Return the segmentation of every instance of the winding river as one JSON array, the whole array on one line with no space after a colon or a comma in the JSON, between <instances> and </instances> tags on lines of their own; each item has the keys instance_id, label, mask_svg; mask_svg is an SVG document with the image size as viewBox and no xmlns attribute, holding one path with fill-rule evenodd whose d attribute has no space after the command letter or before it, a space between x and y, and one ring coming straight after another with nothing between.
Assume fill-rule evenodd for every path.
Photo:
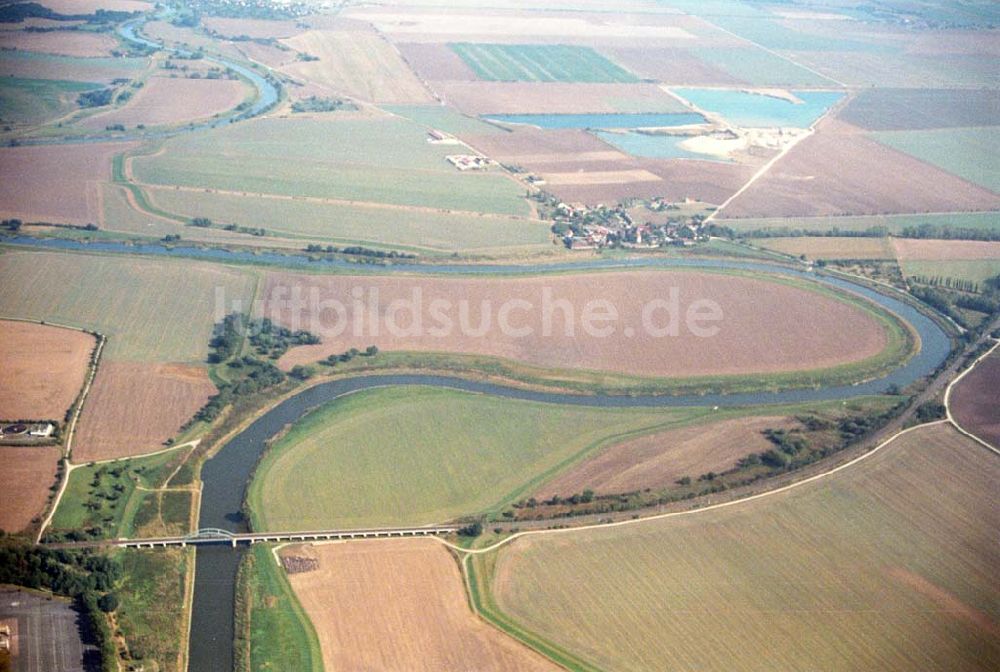
<instances>
[{"instance_id":1,"label":"winding river","mask_svg":"<svg viewBox=\"0 0 1000 672\"><path fill-rule=\"evenodd\" d=\"M758 262L668 258L592 259L549 264L509 265L448 264L436 266L412 263L370 266L335 259L314 259L309 256L206 248L50 239L15 236L0 241L11 246L122 254L179 257L234 263L333 270L357 273L416 273L432 275L521 275L620 268L678 268L755 271L810 279L863 296L901 317L915 329L920 339L920 351L895 370L882 378L855 385L741 394L670 396L585 396L527 390L489 383L435 375L372 375L326 382L305 390L272 408L230 441L204 465L199 527L218 527L235 532L248 530L240 512L246 487L267 440L317 406L353 392L384 386L411 385L432 386L537 402L608 407L736 406L833 400L884 392L889 385L903 387L932 373L947 358L951 345L948 336L935 322L905 302L852 282L799 269ZM189 649L189 672L217 672L233 669L233 655L236 573L244 550L221 546L204 546L197 548L195 589ZM212 56L203 60L234 71L258 89L254 103L239 116L187 126L183 131L217 127L261 113L276 102L280 93L272 83L250 68ZM123 23L117 31L125 40L188 57L190 52L154 43L137 33L145 18ZM125 140L163 137L182 131L168 130L127 136ZM95 141L108 138L94 137L63 142Z\"/></svg>"},{"instance_id":2,"label":"winding river","mask_svg":"<svg viewBox=\"0 0 1000 672\"><path fill-rule=\"evenodd\" d=\"M268 440L314 407L357 391L387 386L410 385L433 386L538 402L607 407L734 406L831 400L884 392L891 383L902 387L932 373L948 356L951 341L942 329L932 320L908 304L861 286L837 278L819 277L801 270L750 262L726 262L719 260L677 260L653 258L606 263L584 262L560 265L560 270L612 267L678 267L753 270L812 278L838 288L860 294L905 319L920 336L920 351L901 367L879 379L855 385L758 393L673 396L587 396L527 390L490 383L435 375L371 375L326 382L310 388L278 404L226 444L213 458L205 463L202 472L203 488L199 526L215 527L236 532L248 529L240 511L247 484ZM232 669L235 602L235 576L243 550L219 546L198 548L190 649L190 672L205 672ZM418 270L423 273L470 273L483 267L399 266L383 268L383 272ZM509 274L539 272L553 267L493 266L490 271Z\"/></svg>"}]
</instances>

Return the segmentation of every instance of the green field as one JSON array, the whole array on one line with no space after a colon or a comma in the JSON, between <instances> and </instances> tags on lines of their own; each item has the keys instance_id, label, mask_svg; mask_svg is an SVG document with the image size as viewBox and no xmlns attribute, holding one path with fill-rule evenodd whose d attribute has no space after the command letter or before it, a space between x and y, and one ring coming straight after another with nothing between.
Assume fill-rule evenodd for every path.
<instances>
[{"instance_id":1,"label":"green field","mask_svg":"<svg viewBox=\"0 0 1000 672\"><path fill-rule=\"evenodd\" d=\"M905 277L916 276L950 278L969 281L982 284L986 279L1000 275L1000 259L990 259L988 260L960 260L928 261L900 261L900 267Z\"/></svg>"},{"instance_id":2,"label":"green field","mask_svg":"<svg viewBox=\"0 0 1000 672\"><path fill-rule=\"evenodd\" d=\"M549 226L543 222L503 217L484 217L473 214L450 213L354 205L338 205L322 202L198 192L183 192L167 189L150 189L150 198L160 208L189 217L207 217L220 224L235 223L244 226L265 228L271 234L305 238L337 244L358 244L397 248L425 254L477 251L494 251L533 247L547 249L552 247ZM254 240L258 244L268 243L265 238Z\"/></svg>"},{"instance_id":3,"label":"green field","mask_svg":"<svg viewBox=\"0 0 1000 672\"><path fill-rule=\"evenodd\" d=\"M117 622L126 640L132 659L145 666L163 672L179 672L186 669L181 661L186 660L187 625L188 621L186 590L189 565L195 560L193 549L125 550L120 555L125 578L116 592L121 602L116 614Z\"/></svg>"},{"instance_id":4,"label":"green field","mask_svg":"<svg viewBox=\"0 0 1000 672\"><path fill-rule=\"evenodd\" d=\"M103 356L120 360L151 361L202 362L207 355L217 291L228 301L240 300L248 306L254 283L253 276L216 264L201 264L187 260L165 260L44 252L7 251L0 258L0 315L63 323L99 331L109 337Z\"/></svg>"},{"instance_id":5,"label":"green field","mask_svg":"<svg viewBox=\"0 0 1000 672\"><path fill-rule=\"evenodd\" d=\"M522 187L498 170L460 172L445 161L445 155L468 152L465 148L427 143L425 127L404 118L384 118L290 119L263 119L234 125L208 133L183 135L166 142L164 153L138 157L133 160L134 175L140 183L289 196L298 196L527 216L530 212Z\"/></svg>"},{"instance_id":6,"label":"green field","mask_svg":"<svg viewBox=\"0 0 1000 672\"><path fill-rule=\"evenodd\" d=\"M865 231L873 228L884 229L886 233L899 233L905 228L927 224L987 230L1000 230L1000 212L979 212L977 213L961 213L906 215L844 216L833 217L720 219L716 220L720 225L732 228L738 232L748 232L758 230L787 231Z\"/></svg>"},{"instance_id":7,"label":"green field","mask_svg":"<svg viewBox=\"0 0 1000 672\"><path fill-rule=\"evenodd\" d=\"M40 124L68 113L76 109L75 98L81 92L101 88L103 84L74 81L38 79L25 79L13 77L1 77L0 82L0 120L6 123Z\"/></svg>"},{"instance_id":8,"label":"green field","mask_svg":"<svg viewBox=\"0 0 1000 672\"><path fill-rule=\"evenodd\" d=\"M995 484L1000 468L996 457L943 424L904 436L876 455L833 476L781 495L720 509L625 526L522 538L488 556L475 556L476 593L491 619L509 632L527 631L529 639L588 661L569 669L660 670L668 660L674 669L689 670L862 669L897 670L956 670L995 669L1000 663L1000 646L995 625L1000 615L1000 595L994 578L1000 555L995 536L998 502Z\"/></svg>"},{"instance_id":9,"label":"green field","mask_svg":"<svg viewBox=\"0 0 1000 672\"><path fill-rule=\"evenodd\" d=\"M489 81L583 82L597 83L604 82L639 82L636 76L605 58L589 47L561 45L453 43L449 47L482 79Z\"/></svg>"},{"instance_id":10,"label":"green field","mask_svg":"<svg viewBox=\"0 0 1000 672\"><path fill-rule=\"evenodd\" d=\"M736 78L754 86L829 86L832 81L775 54L756 48L714 48L708 49L700 49L695 52L699 58L709 64L719 68Z\"/></svg>"},{"instance_id":11,"label":"green field","mask_svg":"<svg viewBox=\"0 0 1000 672\"><path fill-rule=\"evenodd\" d=\"M133 536L135 530L135 520L139 511L148 506L147 501L156 499L156 494L146 491L151 488L159 487L178 465L186 451L172 451L149 457L124 459L109 463L87 465L78 467L71 472L69 481L52 519L51 528L54 532L100 528L99 537Z\"/></svg>"},{"instance_id":12,"label":"green field","mask_svg":"<svg viewBox=\"0 0 1000 672\"><path fill-rule=\"evenodd\" d=\"M1000 153L1000 127L962 128L915 131L885 131L872 134L880 142L996 192L1000 192L1000 164L995 160Z\"/></svg>"},{"instance_id":13,"label":"green field","mask_svg":"<svg viewBox=\"0 0 1000 672\"><path fill-rule=\"evenodd\" d=\"M396 387L360 393L329 403L297 423L264 457L247 493L255 529L315 529L435 523L465 514L494 510L520 497L565 466L618 436L697 419L710 412L705 409L595 409L526 402L431 388Z\"/></svg>"},{"instance_id":14,"label":"green field","mask_svg":"<svg viewBox=\"0 0 1000 672\"><path fill-rule=\"evenodd\" d=\"M260 672L276 670L295 670L299 672L323 672L322 656L316 632L293 592L285 574L272 554L272 545L255 543L248 551L241 564L237 590L238 609L236 643L236 672Z\"/></svg>"},{"instance_id":15,"label":"green field","mask_svg":"<svg viewBox=\"0 0 1000 672\"><path fill-rule=\"evenodd\" d=\"M415 122L430 129L434 129L457 136L472 135L495 134L503 132L497 127L467 116L460 113L453 108L440 105L381 105L382 109Z\"/></svg>"},{"instance_id":16,"label":"green field","mask_svg":"<svg viewBox=\"0 0 1000 672\"><path fill-rule=\"evenodd\" d=\"M147 64L147 58L74 57L23 51L5 51L0 63L0 77L6 78L11 77L26 79L68 80L84 82L103 82L118 78L131 78L138 74Z\"/></svg>"}]
</instances>

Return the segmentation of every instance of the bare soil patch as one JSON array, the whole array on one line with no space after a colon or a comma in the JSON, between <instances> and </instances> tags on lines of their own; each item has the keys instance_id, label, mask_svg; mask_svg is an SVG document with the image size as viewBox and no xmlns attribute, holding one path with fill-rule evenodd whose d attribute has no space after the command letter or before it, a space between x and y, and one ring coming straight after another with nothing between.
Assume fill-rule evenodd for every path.
<instances>
[{"instance_id":1,"label":"bare soil patch","mask_svg":"<svg viewBox=\"0 0 1000 672\"><path fill-rule=\"evenodd\" d=\"M520 165L530 170L536 170L539 164L573 162L582 160L627 161L630 157L585 131L577 129L553 130L543 130L535 128L519 128L508 133L471 136L463 139L478 150L496 160Z\"/></svg>"},{"instance_id":2,"label":"bare soil patch","mask_svg":"<svg viewBox=\"0 0 1000 672\"><path fill-rule=\"evenodd\" d=\"M129 128L142 123L147 126L182 123L206 118L231 110L243 101L249 91L240 81L157 77L150 77L124 107L95 115L86 119L81 125L89 128L100 129L110 124L122 124Z\"/></svg>"},{"instance_id":3,"label":"bare soil patch","mask_svg":"<svg viewBox=\"0 0 1000 672\"><path fill-rule=\"evenodd\" d=\"M108 361L101 364L93 386L83 408L73 449L73 457L76 462L122 457L160 450L164 441L177 433L182 424L191 418L216 390L203 367L177 364L154 364Z\"/></svg>"},{"instance_id":4,"label":"bare soil patch","mask_svg":"<svg viewBox=\"0 0 1000 672\"><path fill-rule=\"evenodd\" d=\"M631 46L604 49L605 53L615 61L641 77L672 85L740 85L745 83L719 68L705 62L690 50L678 48L664 48L650 49Z\"/></svg>"},{"instance_id":5,"label":"bare soil patch","mask_svg":"<svg viewBox=\"0 0 1000 672\"><path fill-rule=\"evenodd\" d=\"M1000 449L1000 405L997 392L1000 388L1000 353L995 352L983 360L952 389L950 397L950 408L956 422L964 429Z\"/></svg>"},{"instance_id":6,"label":"bare soil patch","mask_svg":"<svg viewBox=\"0 0 1000 672\"><path fill-rule=\"evenodd\" d=\"M78 144L26 146L0 148L0 215L4 218L17 218L30 222L41 222L82 224L98 222L101 216L100 197L100 184L111 179L111 161L113 156L134 146L130 143L82 143Z\"/></svg>"},{"instance_id":7,"label":"bare soil patch","mask_svg":"<svg viewBox=\"0 0 1000 672\"><path fill-rule=\"evenodd\" d=\"M12 420L23 419L44 419L62 421L66 412L78 395L85 381L91 354L97 340L92 335L74 330L25 322L0 320L0 365L3 369L3 383L0 387L0 419Z\"/></svg>"},{"instance_id":8,"label":"bare soil patch","mask_svg":"<svg viewBox=\"0 0 1000 672\"><path fill-rule=\"evenodd\" d=\"M445 352L496 356L547 368L593 369L645 376L675 377L762 373L829 367L874 356L887 344L883 327L859 309L811 291L763 279L702 272L651 272L475 279L325 276L269 273L256 311L288 327L309 329L323 338L321 345L294 348L279 361L282 367L311 363L353 347L361 349L373 343L383 350ZM716 301L724 318L708 325L720 327L716 336L698 338L680 324L677 336L659 336L644 328L643 306L677 292L680 320L694 300ZM606 300L619 314L611 333L585 332L582 323L583 307L594 300ZM507 330L500 327L499 308L516 299L531 304L506 313ZM450 326L433 315L432 302L446 300ZM413 300L416 292L420 297L419 326L411 310L392 303ZM651 327L667 325L666 309L648 314ZM371 328L373 310L379 317L378 335ZM357 306L351 291L363 293ZM374 307L373 292L378 294L378 307ZM563 310L554 309L561 298ZM304 301L288 301L297 296Z\"/></svg>"},{"instance_id":9,"label":"bare soil patch","mask_svg":"<svg viewBox=\"0 0 1000 672\"><path fill-rule=\"evenodd\" d=\"M316 629L326 670L407 670L411 672L446 670L484 670L513 672L560 669L553 664L474 616L469 607L457 563L438 541L427 539L390 541L360 541L311 547L308 552L319 560L319 570L288 575L289 581ZM287 552L301 555L301 548L292 548Z\"/></svg>"},{"instance_id":10,"label":"bare soil patch","mask_svg":"<svg viewBox=\"0 0 1000 672\"><path fill-rule=\"evenodd\" d=\"M631 170L594 171L550 172L544 174L547 183L553 187L565 185L621 185L639 182L660 182L660 177L646 170L638 169Z\"/></svg>"},{"instance_id":11,"label":"bare soil patch","mask_svg":"<svg viewBox=\"0 0 1000 672\"><path fill-rule=\"evenodd\" d=\"M890 130L916 130L994 125L1000 122L1000 91L968 89L886 89L878 88L861 92L838 114L839 118L851 124L873 131Z\"/></svg>"},{"instance_id":12,"label":"bare soil patch","mask_svg":"<svg viewBox=\"0 0 1000 672\"><path fill-rule=\"evenodd\" d=\"M22 531L30 525L35 517L43 513L50 494L50 489L55 482L57 466L61 456L61 450L58 446L38 447L22 447L0 446L0 461L4 465L0 482L0 529L10 533Z\"/></svg>"},{"instance_id":13,"label":"bare soil patch","mask_svg":"<svg viewBox=\"0 0 1000 672\"><path fill-rule=\"evenodd\" d=\"M642 437L615 445L584 461L545 484L535 496L539 501L557 495L564 497L590 489L599 494L613 494L667 486L687 475L693 479L710 471L721 472L733 467L737 460L751 453L766 451L774 446L761 434L767 428L789 428L796 425L794 421L781 417L734 418L711 424L680 428Z\"/></svg>"},{"instance_id":14,"label":"bare soil patch","mask_svg":"<svg viewBox=\"0 0 1000 672\"><path fill-rule=\"evenodd\" d=\"M897 258L904 261L945 260L988 260L992 259L998 261L998 272L1000 272L1000 242L980 241L932 240L893 238L893 245Z\"/></svg>"},{"instance_id":15,"label":"bare soil patch","mask_svg":"<svg viewBox=\"0 0 1000 672\"><path fill-rule=\"evenodd\" d=\"M79 31L27 32L4 31L0 33L0 46L13 49L78 57L94 57L109 56L111 50L118 45L109 35Z\"/></svg>"},{"instance_id":16,"label":"bare soil patch","mask_svg":"<svg viewBox=\"0 0 1000 672\"><path fill-rule=\"evenodd\" d=\"M640 112L667 112L684 111L677 100L653 84L577 83L555 82L479 82L449 81L432 83L433 89L451 105L468 114L505 114L527 113L550 114Z\"/></svg>"},{"instance_id":17,"label":"bare soil patch","mask_svg":"<svg viewBox=\"0 0 1000 672\"><path fill-rule=\"evenodd\" d=\"M990 210L1000 208L1000 196L912 157L887 147L843 125L827 124L824 129L803 140L727 208L723 217L857 215Z\"/></svg>"},{"instance_id":18,"label":"bare soil patch","mask_svg":"<svg viewBox=\"0 0 1000 672\"><path fill-rule=\"evenodd\" d=\"M414 43L407 42L396 45L403 58L421 79L433 81L442 80L476 81L478 78L473 70L450 48L445 44L436 44Z\"/></svg>"}]
</instances>

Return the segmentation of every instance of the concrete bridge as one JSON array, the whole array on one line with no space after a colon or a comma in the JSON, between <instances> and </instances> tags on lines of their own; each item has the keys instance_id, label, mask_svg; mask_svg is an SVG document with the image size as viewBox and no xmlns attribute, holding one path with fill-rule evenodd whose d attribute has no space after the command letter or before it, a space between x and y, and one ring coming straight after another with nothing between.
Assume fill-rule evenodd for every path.
<instances>
[{"instance_id":1,"label":"concrete bridge","mask_svg":"<svg viewBox=\"0 0 1000 672\"><path fill-rule=\"evenodd\" d=\"M436 536L454 533L460 528L453 526L436 526L434 527L400 528L385 528L283 532L236 533L216 528L203 528L194 533L181 537L106 540L99 544L127 548L184 547L188 546L228 544L234 547L261 542L295 542L387 538Z\"/></svg>"}]
</instances>

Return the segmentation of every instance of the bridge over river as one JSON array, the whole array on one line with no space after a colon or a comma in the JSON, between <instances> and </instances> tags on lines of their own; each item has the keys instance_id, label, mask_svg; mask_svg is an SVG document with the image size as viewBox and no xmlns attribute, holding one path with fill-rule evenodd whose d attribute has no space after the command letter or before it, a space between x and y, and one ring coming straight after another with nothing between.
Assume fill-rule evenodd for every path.
<instances>
[{"instance_id":1,"label":"bridge over river","mask_svg":"<svg viewBox=\"0 0 1000 672\"><path fill-rule=\"evenodd\" d=\"M100 547L141 548L185 547L189 546L228 545L234 547L262 542L295 542L324 541L439 536L455 533L460 529L456 526L433 526L429 527L354 529L283 532L234 532L217 528L203 528L186 536L111 540L72 542L49 544L53 548L77 548Z\"/></svg>"}]
</instances>

